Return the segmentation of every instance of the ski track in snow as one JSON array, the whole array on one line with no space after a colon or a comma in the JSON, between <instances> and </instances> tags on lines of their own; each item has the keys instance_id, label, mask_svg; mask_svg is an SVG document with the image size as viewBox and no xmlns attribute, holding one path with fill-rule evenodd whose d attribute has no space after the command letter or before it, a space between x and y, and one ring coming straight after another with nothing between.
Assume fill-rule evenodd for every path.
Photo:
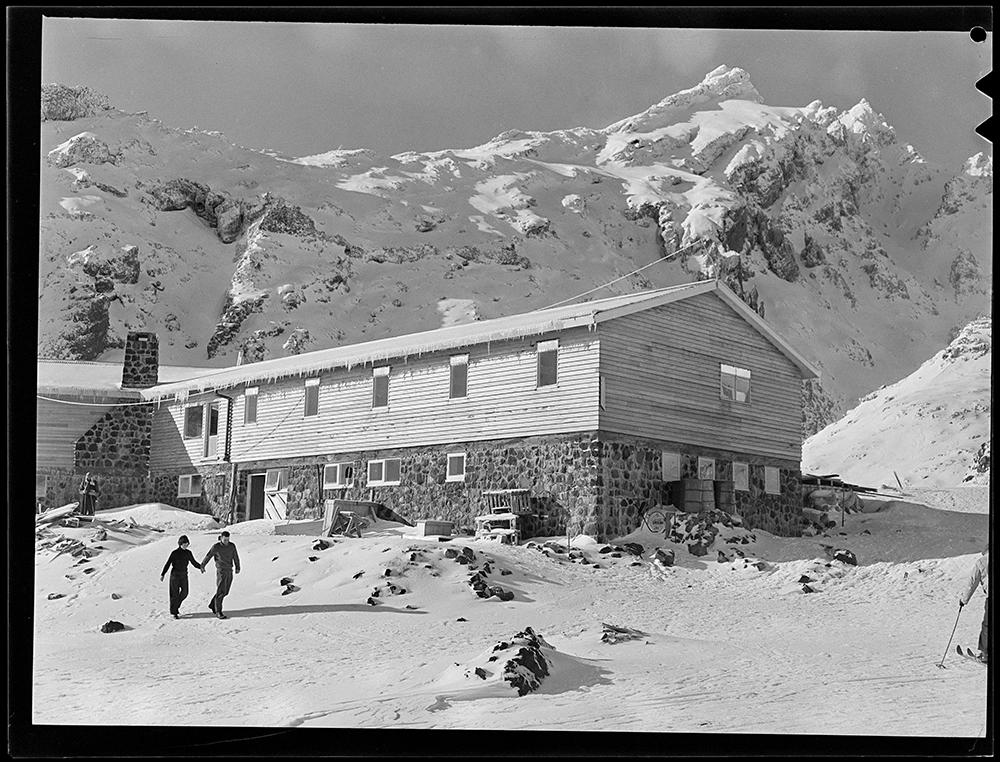
<instances>
[{"instance_id":1,"label":"ski track in snow","mask_svg":"<svg viewBox=\"0 0 1000 762\"><path fill-rule=\"evenodd\" d=\"M955 620L957 593L975 555L847 567L807 558L775 564L769 572L679 554L678 566L669 569L595 556L604 568L579 565L531 549L457 538L447 545L389 532L315 551L313 537L233 533L244 562L226 606L230 619L220 622L207 611L215 574L192 572L181 621L170 620L159 572L176 538L169 531L80 563L68 556L37 555L34 720L38 724L83 724L621 730L677 732L977 736L985 724L986 670L949 652L944 670L936 668ZM478 677L464 685L441 676L529 625L552 646L553 670L537 691L522 697L477 694ZM470 570L442 557L445 547L466 546L494 561L489 581L516 592L511 602L478 600L466 584ZM957 627L954 643L976 642L983 600L978 594ZM641 630L647 637L611 645L600 642L602 621ZM372 588L390 581L407 589L407 595L383 597L374 608L364 602ZM188 530L196 558L206 551L215 533ZM795 588L802 572L819 577L817 594L807 595ZM411 547L422 547L433 568L404 563ZM301 591L283 597L278 578L292 575ZM99 626L111 618L127 624L125 632L102 634ZM52 590L67 596L47 601Z\"/></svg>"}]
</instances>

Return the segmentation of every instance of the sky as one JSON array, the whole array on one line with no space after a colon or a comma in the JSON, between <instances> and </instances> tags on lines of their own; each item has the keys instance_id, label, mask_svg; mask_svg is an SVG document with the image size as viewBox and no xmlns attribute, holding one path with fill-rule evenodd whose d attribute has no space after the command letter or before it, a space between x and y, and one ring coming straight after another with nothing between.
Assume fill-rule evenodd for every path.
<instances>
[{"instance_id":1,"label":"sky","mask_svg":"<svg viewBox=\"0 0 1000 762\"><path fill-rule=\"evenodd\" d=\"M973 129L991 114L991 100L975 90L974 83L992 69L992 32L979 44L966 32L771 31L736 29L316 23L47 18L42 22L42 82L90 87L108 96L112 106L129 112L142 111L172 127L222 131L232 143L299 157L339 148L370 148L380 154L473 147L509 129L545 131L577 127L599 128L642 111L681 89L695 86L709 71L722 64L744 68L767 105L803 107L815 99L844 111L865 97L925 158L956 169L972 154L993 149Z\"/></svg>"}]
</instances>

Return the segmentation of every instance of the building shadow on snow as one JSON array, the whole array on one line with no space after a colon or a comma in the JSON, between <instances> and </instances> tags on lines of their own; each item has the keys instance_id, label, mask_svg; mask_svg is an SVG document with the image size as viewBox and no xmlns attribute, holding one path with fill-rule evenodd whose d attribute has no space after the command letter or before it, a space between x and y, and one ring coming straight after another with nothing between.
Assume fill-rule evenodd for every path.
<instances>
[{"instance_id":1,"label":"building shadow on snow","mask_svg":"<svg viewBox=\"0 0 1000 762\"><path fill-rule=\"evenodd\" d=\"M362 603L360 604L325 604L274 606L227 610L226 615L229 619L304 614L343 613L391 613L408 615L415 614L425 615L429 612L418 610L409 610L384 606L373 606ZM181 618L189 619L215 618L214 614L206 611L185 615Z\"/></svg>"}]
</instances>

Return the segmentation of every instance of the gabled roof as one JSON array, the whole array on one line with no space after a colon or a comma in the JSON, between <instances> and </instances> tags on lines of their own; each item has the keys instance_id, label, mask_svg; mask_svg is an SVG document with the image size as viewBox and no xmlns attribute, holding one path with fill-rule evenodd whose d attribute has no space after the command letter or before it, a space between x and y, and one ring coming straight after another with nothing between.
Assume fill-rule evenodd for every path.
<instances>
[{"instance_id":1,"label":"gabled roof","mask_svg":"<svg viewBox=\"0 0 1000 762\"><path fill-rule=\"evenodd\" d=\"M715 292L797 366L805 378L819 378L819 372L734 294L718 280L709 280L610 298L549 308L511 316L481 321L268 360L239 366L215 370L202 369L198 376L145 389L141 393L144 399L158 399L275 380L279 378L306 375L340 367L351 367L417 355L545 334L582 326L594 327L601 322L709 292Z\"/></svg>"}]
</instances>

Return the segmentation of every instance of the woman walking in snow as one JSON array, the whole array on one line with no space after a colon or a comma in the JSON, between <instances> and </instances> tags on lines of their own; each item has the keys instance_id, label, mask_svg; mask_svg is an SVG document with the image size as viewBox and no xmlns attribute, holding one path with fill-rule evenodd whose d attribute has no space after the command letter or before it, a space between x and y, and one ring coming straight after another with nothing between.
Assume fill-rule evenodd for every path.
<instances>
[{"instance_id":1,"label":"woman walking in snow","mask_svg":"<svg viewBox=\"0 0 1000 762\"><path fill-rule=\"evenodd\" d=\"M181 604L187 596L189 591L187 568L189 563L204 574L204 569L197 562L189 549L189 538L183 534L178 540L178 548L171 553L161 573L161 583L169 569L171 569L169 587L170 612L174 619L179 619L179 610Z\"/></svg>"},{"instance_id":2,"label":"woman walking in snow","mask_svg":"<svg viewBox=\"0 0 1000 762\"><path fill-rule=\"evenodd\" d=\"M223 599L229 592L233 579L234 568L237 575L240 571L240 561L236 546L230 540L230 535L229 531L223 531L219 536L219 541L213 545L201 563L202 572L211 557L215 559L217 574L217 590L209 604L209 608L220 619L227 619L223 611Z\"/></svg>"},{"instance_id":3,"label":"woman walking in snow","mask_svg":"<svg viewBox=\"0 0 1000 762\"><path fill-rule=\"evenodd\" d=\"M986 550L977 560L969 577L966 586L961 595L959 602L960 608L968 604L977 587L981 586L986 597L985 604L985 611L978 643L980 660L988 664L988 649L989 643L988 638L989 606L988 581L989 573L989 546Z\"/></svg>"}]
</instances>

